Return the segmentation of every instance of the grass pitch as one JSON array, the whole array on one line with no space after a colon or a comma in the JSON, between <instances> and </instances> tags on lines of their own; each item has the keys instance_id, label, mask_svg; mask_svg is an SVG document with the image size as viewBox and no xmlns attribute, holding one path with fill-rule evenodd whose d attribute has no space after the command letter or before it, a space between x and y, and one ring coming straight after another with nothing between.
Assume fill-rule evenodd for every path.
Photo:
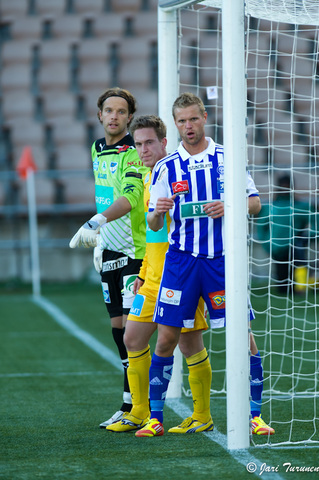
<instances>
[{"instance_id":1,"label":"grass pitch","mask_svg":"<svg viewBox=\"0 0 319 480\"><path fill-rule=\"evenodd\" d=\"M225 402L224 398L212 398L212 411L216 429L211 433L185 436L166 434L162 437L138 440L133 433L119 434L104 431L98 428L99 423L113 414L120 406L123 379L121 371L91 348L60 325L47 313L33 302L29 287L9 288L3 285L0 296L1 321L0 326L1 358L0 371L1 433L0 443L1 449L0 478L11 480L58 479L92 479L109 478L122 480L169 478L173 480L222 478L227 479L242 479L258 477L295 479L301 475L296 469L318 467L317 472L309 472L310 476L319 474L318 448L305 447L278 449L251 447L248 451L235 452L227 451ZM79 327L115 353L111 330L99 286L87 284L43 286L43 295ZM164 426L166 430L171 426L178 423L191 406L191 399L183 398L170 407L166 405Z\"/></svg>"}]
</instances>

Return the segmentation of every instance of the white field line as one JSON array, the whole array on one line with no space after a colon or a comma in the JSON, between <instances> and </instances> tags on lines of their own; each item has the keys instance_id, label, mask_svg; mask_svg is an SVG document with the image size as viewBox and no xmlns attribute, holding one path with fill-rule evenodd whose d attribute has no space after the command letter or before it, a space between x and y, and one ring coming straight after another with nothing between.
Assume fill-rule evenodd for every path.
<instances>
[{"instance_id":1,"label":"white field line","mask_svg":"<svg viewBox=\"0 0 319 480\"><path fill-rule=\"evenodd\" d=\"M122 365L118 357L113 352L87 332L83 330L58 308L48 300L41 296L33 296L31 300L35 303L49 314L58 324L72 335L81 341L87 346L101 357L113 365L117 369L122 370ZM213 432L203 433L208 439L216 443L231 455L235 460L246 468L248 464L256 466L256 471L251 473L259 476L261 470L262 462L254 457L248 450L227 450L227 436L218 431L215 425ZM183 418L191 416L191 411L188 407L184 405L180 399L169 399L166 403L168 407L172 409L176 414ZM284 480L278 473L267 472L267 479L273 480Z\"/></svg>"}]
</instances>

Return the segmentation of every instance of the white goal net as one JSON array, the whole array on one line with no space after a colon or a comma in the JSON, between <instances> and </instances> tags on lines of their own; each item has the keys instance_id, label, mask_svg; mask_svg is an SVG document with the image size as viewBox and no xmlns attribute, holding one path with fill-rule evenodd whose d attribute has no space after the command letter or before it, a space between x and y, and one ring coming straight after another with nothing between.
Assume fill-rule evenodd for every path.
<instances>
[{"instance_id":1,"label":"white goal net","mask_svg":"<svg viewBox=\"0 0 319 480\"><path fill-rule=\"evenodd\" d=\"M318 247L319 225L318 203L319 109L319 2L315 0L246 0L245 29L247 92L247 145L248 165L260 194L262 210L258 217L249 219L250 244L249 251L250 295L256 315L252 328L262 358L264 381L262 415L276 431L276 436L254 439L255 444L280 446L296 444L319 445L319 312ZM222 24L221 1L179 2L171 0L171 5L184 4L177 9L178 63L179 92L191 91L203 98L208 114L207 134L219 143L223 142L222 50ZM213 398L226 396L225 368L225 331L216 331L205 333L213 371L212 394ZM190 395L186 376L184 382L184 394Z\"/></svg>"}]
</instances>

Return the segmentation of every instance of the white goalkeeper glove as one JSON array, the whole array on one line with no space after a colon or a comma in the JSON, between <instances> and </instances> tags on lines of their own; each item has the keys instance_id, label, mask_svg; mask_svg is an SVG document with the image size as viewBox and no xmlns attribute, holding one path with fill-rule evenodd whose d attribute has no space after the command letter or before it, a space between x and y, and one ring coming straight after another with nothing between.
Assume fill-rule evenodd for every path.
<instances>
[{"instance_id":1,"label":"white goalkeeper glove","mask_svg":"<svg viewBox=\"0 0 319 480\"><path fill-rule=\"evenodd\" d=\"M100 235L99 233L96 237L97 245L94 249L93 254L93 261L95 269L98 273L100 273L102 269L103 263L103 250L101 249L100 242Z\"/></svg>"},{"instance_id":2,"label":"white goalkeeper glove","mask_svg":"<svg viewBox=\"0 0 319 480\"><path fill-rule=\"evenodd\" d=\"M70 248L74 248L79 246L83 246L87 248L92 247L96 247L97 243L96 237L100 230L100 227L108 221L102 214L96 214L80 228L76 234L74 235L69 244Z\"/></svg>"}]
</instances>

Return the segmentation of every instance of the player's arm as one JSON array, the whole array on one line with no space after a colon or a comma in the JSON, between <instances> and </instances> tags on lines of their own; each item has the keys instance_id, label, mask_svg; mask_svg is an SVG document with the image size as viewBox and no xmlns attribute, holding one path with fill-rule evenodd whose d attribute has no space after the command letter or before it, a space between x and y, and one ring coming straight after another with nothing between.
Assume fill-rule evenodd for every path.
<instances>
[{"instance_id":1,"label":"player's arm","mask_svg":"<svg viewBox=\"0 0 319 480\"><path fill-rule=\"evenodd\" d=\"M122 217L131 211L132 207L130 202L129 201L125 196L122 196L115 200L113 204L104 211L103 210L102 215L106 217L108 223Z\"/></svg>"},{"instance_id":2,"label":"player's arm","mask_svg":"<svg viewBox=\"0 0 319 480\"><path fill-rule=\"evenodd\" d=\"M261 208L261 204L260 199L258 195L248 196L248 213L251 215L256 215L260 212Z\"/></svg>"}]
</instances>

